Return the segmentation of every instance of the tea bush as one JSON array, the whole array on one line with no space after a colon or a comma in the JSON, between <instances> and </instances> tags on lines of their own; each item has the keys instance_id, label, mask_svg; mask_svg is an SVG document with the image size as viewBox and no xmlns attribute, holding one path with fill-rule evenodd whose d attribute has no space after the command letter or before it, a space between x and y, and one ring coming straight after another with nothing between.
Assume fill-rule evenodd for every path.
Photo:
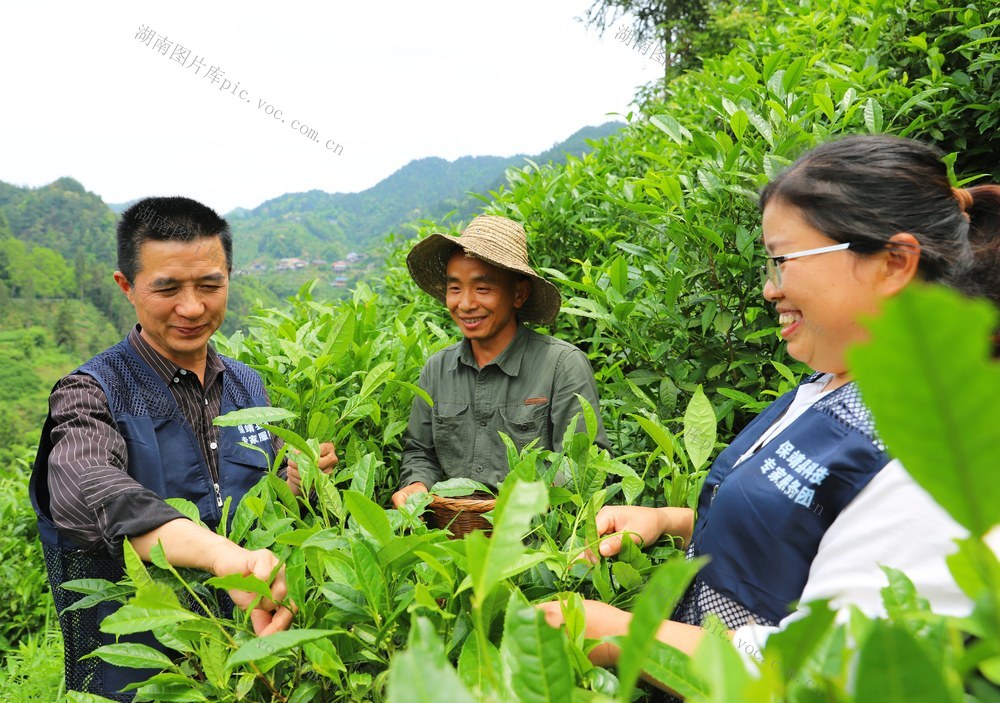
<instances>
[{"instance_id":1,"label":"tea bush","mask_svg":"<svg viewBox=\"0 0 1000 703\"><path fill-rule=\"evenodd\" d=\"M0 479L0 523L4 526L0 538L0 581L3 585L3 595L0 614L0 648L6 652L30 634L45 630L48 624L55 621L54 605L49 590L35 516L28 499L28 479L33 452L23 450Z\"/></svg>"},{"instance_id":2,"label":"tea bush","mask_svg":"<svg viewBox=\"0 0 1000 703\"><path fill-rule=\"evenodd\" d=\"M143 610L153 604L164 614L156 632L183 655L175 662L135 645L115 645L100 652L109 661L164 667L139 693L149 700L300 701L631 700L640 669L701 701L990 701L1000 678L1000 567L978 539L997 519L996 446L978 444L981 462L963 461L972 437L995 435L996 368L983 360L984 315L947 298L908 298L881 333L895 335L892 360L872 350L860 358L861 382L894 451L957 520L970 513L983 516L952 566L977 610L965 621L931 614L902 574L889 573L886 621L853 616L840 624L824 606L771 640L749 671L732 644L711 636L693 660L652 641L652 628L667 613L695 569L666 544L589 565L575 557L596 539L593 515L606 502L691 505L712 455L773 397L794 385L801 370L779 346L772 314L760 299L761 269L755 191L809 145L849 132L894 132L942 144L961 183L1000 170L996 158L995 66L1000 10L994 1L957 6L913 0L778 0L761 9L768 18L724 55L702 57L702 67L644 94L640 117L581 159L509 171L506 185L483 197L489 213L508 215L527 225L534 262L562 287L566 304L551 332L584 347L594 367L614 457L593 447L593 429L568 438L563 454L509 452L512 473L499 492L491 539L476 534L457 542L420 521L427 498L415 498L399 511L384 509L396 485L401 439L422 361L455 336L444 310L410 283L400 260L409 243L397 243L377 293L361 285L349 301L316 302L306 286L286 310L259 310L248 333L220 339L219 348L259 369L279 411L248 411L225 422L264 422L299 451L308 500L295 500L277 477L269 477L237 507L232 532L252 547L269 547L285 557L291 596L299 606L295 630L255 639L239 613L233 621L196 615L174 593L200 595L206 577L176 572L157 554L152 567L128 558L134 597L104 627L120 634L149 629ZM570 605L566 635L546 627L531 604L566 591L632 608L642 615L620 644L624 653L616 673L589 665L579 611ZM895 417L884 397L901 391L898 359L903 341L934 363L905 372L912 398ZM943 407L965 420L906 434L917 410ZM317 440L335 439L343 461L329 478L314 467ZM208 580L209 584L267 592L249 579ZM960 357L971 375L951 377ZM418 237L439 228L426 221L417 225ZM949 331L930 353L936 329ZM95 599L111 589L87 584Z\"/></svg>"},{"instance_id":3,"label":"tea bush","mask_svg":"<svg viewBox=\"0 0 1000 703\"><path fill-rule=\"evenodd\" d=\"M981 538L1000 518L995 465L1000 458L1000 427L988 412L1000 390L996 363L986 360L988 334L996 324L996 311L984 303L970 304L947 290L908 290L889 305L867 348L855 353L859 379L887 442L913 475L972 535L948 563L976 609L968 619L933 615L903 574L887 569L889 585L882 590L889 618L874 621L855 612L843 623L822 603L811 604L811 614L770 638L762 652L747 646L752 670L726 637L709 637L693 659L654 641L656 623L667 615L698 567L664 543L644 553L627 541L622 555L590 565L576 557L597 541L593 516L602 504L616 496L632 502L644 488L631 469L593 446L596 424L586 405L587 432L567 435L563 454L507 446L511 474L501 486L489 539L477 531L456 542L419 520L428 498L415 496L400 510L386 510L373 500L374 485L353 475L324 476L315 468L316 443L284 431L303 451L300 461L311 500L293 499L282 480L271 474L236 508L231 534L252 548L270 547L285 559L290 598L299 604L295 630L255 639L241 613L232 620L197 615L181 605L181 595L199 596L206 584L268 593L265 585L251 577L210 578L173 569L156 549L148 568L129 549L126 560L132 592L129 602L101 626L118 635L151 629L150 613L156 613L155 634L182 654L176 661L135 643L104 646L99 655L118 664L164 668L138 689L147 700L290 701L432 700L629 701L642 669L696 701L992 701L1000 674L1000 563ZM589 664L579 598L597 598L637 612L628 636L616 640L623 652L616 673ZM696 463L704 461L703 435L711 434L696 393L685 415L685 439L659 428L660 450L680 446ZM571 593L565 632L549 628L532 603ZM229 414L220 423L270 423L286 413L255 409ZM111 583L77 585L94 600L121 594ZM357 457L358 468L379 463L372 454ZM564 486L553 485L556 473L568 478ZM909 383L894 382L900 371Z\"/></svg>"}]
</instances>

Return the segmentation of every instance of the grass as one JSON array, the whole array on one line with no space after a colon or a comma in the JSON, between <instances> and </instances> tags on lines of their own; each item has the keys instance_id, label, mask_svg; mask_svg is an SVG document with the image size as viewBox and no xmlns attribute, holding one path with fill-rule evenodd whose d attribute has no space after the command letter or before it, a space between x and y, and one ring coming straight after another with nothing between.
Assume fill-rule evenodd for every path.
<instances>
[{"instance_id":1,"label":"grass","mask_svg":"<svg viewBox=\"0 0 1000 703\"><path fill-rule=\"evenodd\" d=\"M54 621L42 632L30 635L4 654L4 665L0 673L0 699L6 703L66 703L64 685L63 652L62 638L57 625Z\"/></svg>"}]
</instances>

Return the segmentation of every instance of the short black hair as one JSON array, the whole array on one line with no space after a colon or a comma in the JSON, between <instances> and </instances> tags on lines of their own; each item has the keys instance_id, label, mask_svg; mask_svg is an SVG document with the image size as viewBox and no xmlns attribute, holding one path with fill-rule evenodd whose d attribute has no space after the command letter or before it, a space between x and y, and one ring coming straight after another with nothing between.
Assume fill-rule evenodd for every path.
<instances>
[{"instance_id":1,"label":"short black hair","mask_svg":"<svg viewBox=\"0 0 1000 703\"><path fill-rule=\"evenodd\" d=\"M138 201L123 212L117 226L117 267L130 283L134 283L135 276L139 271L139 251L142 244L149 240L191 242L203 237L219 237L224 250L228 272L232 272L232 236L227 222L212 209L190 198L174 196L170 197L150 197Z\"/></svg>"}]
</instances>

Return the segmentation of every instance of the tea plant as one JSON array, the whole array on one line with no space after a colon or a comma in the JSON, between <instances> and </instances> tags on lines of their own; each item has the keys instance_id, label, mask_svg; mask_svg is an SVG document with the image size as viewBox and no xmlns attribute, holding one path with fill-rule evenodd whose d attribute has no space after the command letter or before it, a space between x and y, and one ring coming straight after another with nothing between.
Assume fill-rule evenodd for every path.
<instances>
[{"instance_id":1,"label":"tea plant","mask_svg":"<svg viewBox=\"0 0 1000 703\"><path fill-rule=\"evenodd\" d=\"M103 647L95 654L115 664L163 669L137 688L140 699L283 701L322 700L335 701L386 700L391 661L410 641L439 642L443 652L458 664L458 676L482 697L540 684L524 670L513 685L502 662L532 656L542 662L536 639L555 642L561 635L543 623L529 604L571 590L628 606L655 565L679 554L667 545L647 554L627 547L617 559L590 566L578 556L598 543L593 515L613 495L634 502L645 486L633 470L596 447L596 414L584 401L581 408L586 432L566 431L564 452L546 452L530 446L521 452L507 439L510 474L500 485L490 538L477 531L458 541L449 540L447 531L429 528L419 519L428 499L414 496L400 511L384 509L373 500L371 483L322 473L316 467L318 444L279 424L282 418L296 420L291 412L272 408L240 410L218 419L219 424L256 423L282 435L297 448L306 497L296 499L273 471L234 510L228 535L252 549L268 547L284 559L290 600L298 606L295 630L255 639L241 612L230 619L213 615L211 588L238 588L269 597L267 585L252 577L213 578L172 568L155 549L151 566L144 566L129 548L126 555L127 579L121 584L71 581L66 587L89 594L81 608L107 598L128 599L123 607L101 624L105 631L120 635L150 630L180 657L173 660L143 645L122 643ZM559 676L568 689L612 686L610 672L596 673L579 651ZM365 453L355 464L378 467L379 458ZM194 519L198 518L189 504L172 501ZM536 676L549 676L547 665ZM670 437L683 447L685 439Z\"/></svg>"}]
</instances>

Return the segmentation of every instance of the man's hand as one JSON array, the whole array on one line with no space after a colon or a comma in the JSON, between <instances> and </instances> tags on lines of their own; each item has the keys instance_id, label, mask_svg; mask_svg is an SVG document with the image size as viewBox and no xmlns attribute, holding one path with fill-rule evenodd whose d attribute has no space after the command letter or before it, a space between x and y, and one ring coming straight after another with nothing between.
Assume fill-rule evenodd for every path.
<instances>
[{"instance_id":1,"label":"man's hand","mask_svg":"<svg viewBox=\"0 0 1000 703\"><path fill-rule=\"evenodd\" d=\"M416 493L428 491L427 487L421 482L416 482L405 487L393 494L392 499L394 507L398 509L405 503L408 496Z\"/></svg>"},{"instance_id":2,"label":"man's hand","mask_svg":"<svg viewBox=\"0 0 1000 703\"><path fill-rule=\"evenodd\" d=\"M317 464L318 468L325 474L331 473L334 467L339 461L335 451L335 445L331 442L325 442L320 444L320 455ZM297 463L289 458L287 466L286 481L293 494L297 496L301 494L301 477L299 472Z\"/></svg>"},{"instance_id":3,"label":"man's hand","mask_svg":"<svg viewBox=\"0 0 1000 703\"><path fill-rule=\"evenodd\" d=\"M270 585L273 599L262 598L250 611L250 617L255 633L259 636L264 636L288 629L292 621L293 611L286 606L278 605L274 600L284 600L287 596L287 586L283 565L276 573L272 582L271 577L280 563L277 557L271 552L265 549L250 551L232 543L232 549L227 549L213 561L211 572L217 576L224 576L232 574L251 575ZM259 596L254 593L230 589L229 594L235 604L246 611Z\"/></svg>"},{"instance_id":4,"label":"man's hand","mask_svg":"<svg viewBox=\"0 0 1000 703\"><path fill-rule=\"evenodd\" d=\"M270 585L273 599L263 599L250 610L251 621L258 637L289 628L292 619L293 611L274 602L286 599L288 591L283 568L277 569L281 561L267 549L250 551L205 527L185 518L176 518L146 533L128 538L138 554L145 561L150 561L152 548L160 543L166 560L174 566L199 569L220 577L234 574L251 575ZM234 590L229 592L234 602L245 611L259 595L243 591Z\"/></svg>"}]
</instances>

